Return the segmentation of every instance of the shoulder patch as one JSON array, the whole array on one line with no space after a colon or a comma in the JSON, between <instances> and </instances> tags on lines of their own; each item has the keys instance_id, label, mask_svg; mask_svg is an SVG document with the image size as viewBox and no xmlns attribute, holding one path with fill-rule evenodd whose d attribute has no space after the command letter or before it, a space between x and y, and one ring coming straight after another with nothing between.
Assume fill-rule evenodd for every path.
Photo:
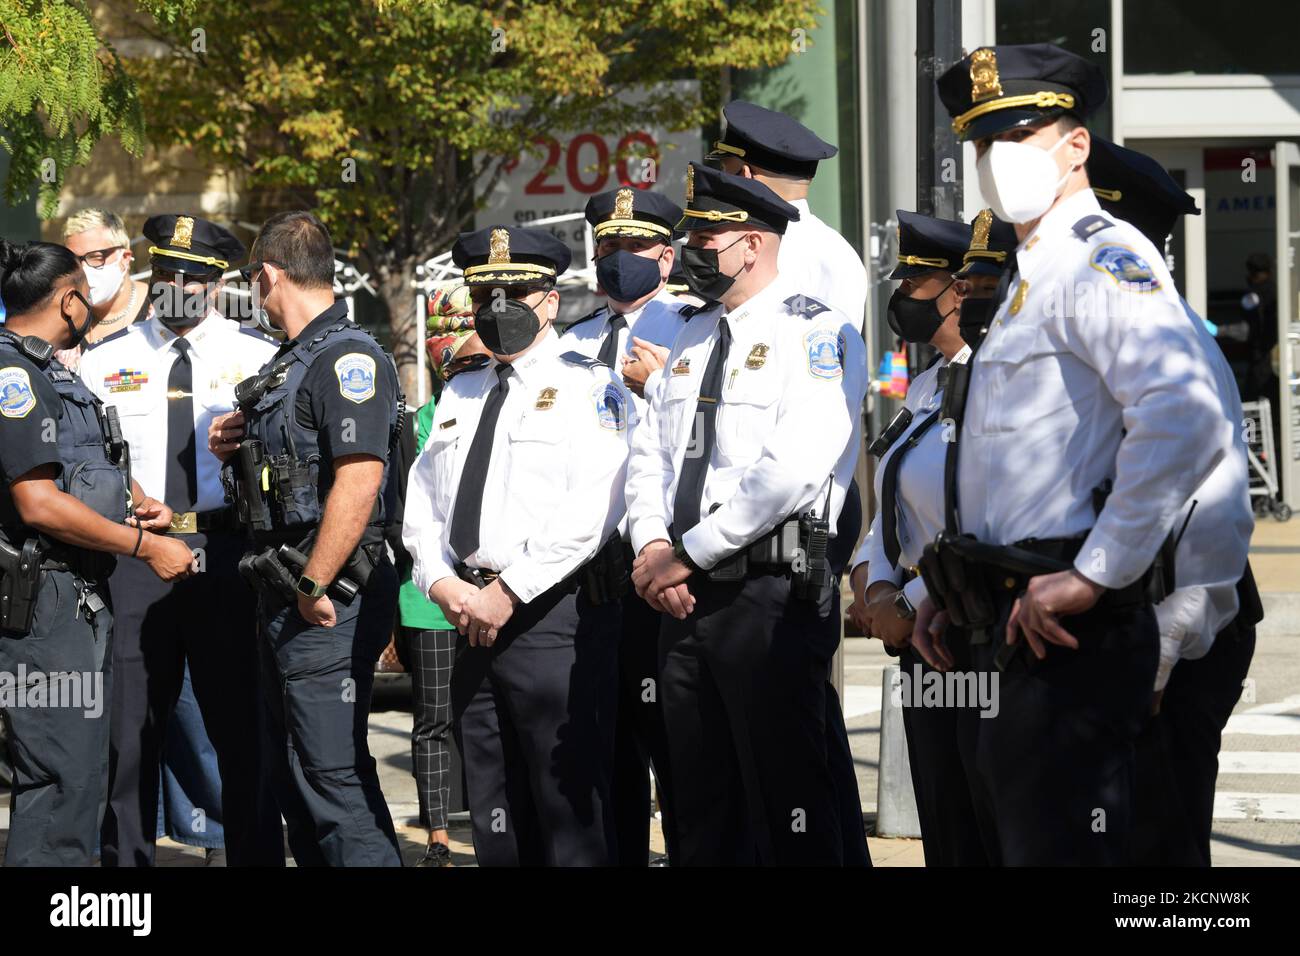
<instances>
[{"instance_id":1,"label":"shoulder patch","mask_svg":"<svg viewBox=\"0 0 1300 956\"><path fill-rule=\"evenodd\" d=\"M1109 275L1116 283L1126 287L1138 286L1130 291L1146 292L1157 291L1161 286L1149 265L1138 253L1126 246L1115 244L1105 244L1098 247L1091 257L1090 264L1092 268Z\"/></svg>"},{"instance_id":2,"label":"shoulder patch","mask_svg":"<svg viewBox=\"0 0 1300 956\"><path fill-rule=\"evenodd\" d=\"M614 382L609 382L596 386L591 392L600 427L621 432L627 428L627 403L623 392Z\"/></svg>"},{"instance_id":3,"label":"shoulder patch","mask_svg":"<svg viewBox=\"0 0 1300 956\"><path fill-rule=\"evenodd\" d=\"M605 363L575 351L568 351L560 355L561 359L571 364L590 369L609 367Z\"/></svg>"},{"instance_id":4,"label":"shoulder patch","mask_svg":"<svg viewBox=\"0 0 1300 956\"><path fill-rule=\"evenodd\" d=\"M1112 221L1099 214L1092 214L1081 219L1072 225L1072 229L1079 238L1086 241L1095 234L1114 225Z\"/></svg>"},{"instance_id":5,"label":"shoulder patch","mask_svg":"<svg viewBox=\"0 0 1300 956\"><path fill-rule=\"evenodd\" d=\"M0 369L0 416L11 419L24 419L36 405L36 399L33 392L28 371L20 366L11 366Z\"/></svg>"},{"instance_id":6,"label":"shoulder patch","mask_svg":"<svg viewBox=\"0 0 1300 956\"><path fill-rule=\"evenodd\" d=\"M375 380L376 362L372 356L359 352L349 352L335 361L334 370L338 378L340 393L343 397L357 404L363 403L373 397L376 392Z\"/></svg>"},{"instance_id":7,"label":"shoulder patch","mask_svg":"<svg viewBox=\"0 0 1300 956\"><path fill-rule=\"evenodd\" d=\"M814 298L801 293L784 300L784 304L789 308L791 314L800 315L807 319L811 319L823 312L829 311L829 307Z\"/></svg>"},{"instance_id":8,"label":"shoulder patch","mask_svg":"<svg viewBox=\"0 0 1300 956\"><path fill-rule=\"evenodd\" d=\"M815 329L804 336L804 340L809 374L816 378L831 380L841 377L843 373L842 362L845 344L841 336L831 329Z\"/></svg>"}]
</instances>

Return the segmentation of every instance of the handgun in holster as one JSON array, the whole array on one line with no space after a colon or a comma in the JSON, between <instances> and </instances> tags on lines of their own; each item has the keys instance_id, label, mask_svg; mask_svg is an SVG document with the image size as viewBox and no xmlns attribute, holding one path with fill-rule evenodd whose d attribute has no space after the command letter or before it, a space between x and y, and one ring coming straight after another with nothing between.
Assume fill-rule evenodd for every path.
<instances>
[{"instance_id":1,"label":"handgun in holster","mask_svg":"<svg viewBox=\"0 0 1300 956\"><path fill-rule=\"evenodd\" d=\"M288 604L296 601L297 592L296 587L297 580L279 558L274 548L268 546L259 551L247 553L240 561L238 568L240 574L269 605L280 603Z\"/></svg>"},{"instance_id":2,"label":"handgun in holster","mask_svg":"<svg viewBox=\"0 0 1300 956\"><path fill-rule=\"evenodd\" d=\"M30 632L32 626L41 577L41 565L44 557L43 548L38 538L27 538L21 548L16 548L4 537L0 535L0 630L25 634Z\"/></svg>"},{"instance_id":3,"label":"handgun in holster","mask_svg":"<svg viewBox=\"0 0 1300 956\"><path fill-rule=\"evenodd\" d=\"M297 578L303 574L308 562L308 556L292 546L285 544L278 549L277 556L280 562L293 576L295 595ZM345 603L350 603L356 596L360 589L357 583L341 573L328 588L327 593Z\"/></svg>"}]
</instances>

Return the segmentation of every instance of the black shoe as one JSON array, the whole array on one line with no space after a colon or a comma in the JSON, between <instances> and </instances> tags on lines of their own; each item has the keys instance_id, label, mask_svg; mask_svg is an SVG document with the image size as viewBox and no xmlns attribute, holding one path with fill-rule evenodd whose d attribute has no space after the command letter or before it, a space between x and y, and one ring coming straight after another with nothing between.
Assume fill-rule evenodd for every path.
<instances>
[{"instance_id":1,"label":"black shoe","mask_svg":"<svg viewBox=\"0 0 1300 956\"><path fill-rule=\"evenodd\" d=\"M433 842L427 845L425 856L414 866L421 867L449 867L453 865L450 850L445 844Z\"/></svg>"}]
</instances>

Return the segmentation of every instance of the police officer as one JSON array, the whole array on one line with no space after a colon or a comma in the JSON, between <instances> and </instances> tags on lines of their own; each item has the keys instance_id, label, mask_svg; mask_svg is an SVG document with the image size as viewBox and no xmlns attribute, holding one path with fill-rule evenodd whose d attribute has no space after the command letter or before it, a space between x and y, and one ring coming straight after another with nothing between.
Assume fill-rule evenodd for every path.
<instances>
[{"instance_id":1,"label":"police officer","mask_svg":"<svg viewBox=\"0 0 1300 956\"><path fill-rule=\"evenodd\" d=\"M260 652L272 786L288 826L289 844L298 865L401 865L395 834L366 738L374 665L392 635L398 582L382 538L392 500L387 461L400 429L402 402L393 361L377 342L348 319L346 302L333 295L334 253L328 230L309 212L287 212L268 218L255 239L247 272L260 306L259 322L282 332L287 339L256 376L236 386L238 411L214 418L208 437L212 452L227 461L225 475L241 523L251 535L253 547L239 569L259 590Z\"/></svg>"},{"instance_id":2,"label":"police officer","mask_svg":"<svg viewBox=\"0 0 1300 956\"><path fill-rule=\"evenodd\" d=\"M661 691L673 767L681 862L688 865L716 863L839 863L845 858L838 801L827 754L826 673L839 631L827 626L832 587L827 549L856 458L865 365L856 323L778 275L778 245L798 211L760 182L691 164L687 181L683 262L695 289L719 304L694 316L679 335L668 358L668 375L635 439L628 483L631 538L638 555L632 579L644 599L668 612L661 635Z\"/></svg>"},{"instance_id":3,"label":"police officer","mask_svg":"<svg viewBox=\"0 0 1300 956\"><path fill-rule=\"evenodd\" d=\"M82 358L81 377L100 399L117 407L135 475L147 486L161 488L174 517L167 531L203 557L202 573L177 584L160 581L142 560L121 559L110 581L115 615L109 797L102 840L104 865L153 865L158 806L158 773L169 721L181 693L186 668L220 772L221 805L183 824L202 834L208 817L220 822L230 865L282 865L284 854L279 816L261 770L255 597L237 575L244 544L220 481L221 463L207 450L207 431L214 416L234 410L234 385L257 370L276 349L268 337L227 320L217 309L222 272L244 257L244 245L226 229L199 217L167 214L150 217L142 229L150 241L152 317L99 340Z\"/></svg>"},{"instance_id":4,"label":"police officer","mask_svg":"<svg viewBox=\"0 0 1300 956\"><path fill-rule=\"evenodd\" d=\"M837 310L860 327L863 320L867 289L866 267L852 246L838 233L812 212L807 197L820 161L836 156L838 149L789 116L739 99L726 105L723 112L728 128L705 159L719 164L725 172L759 180L799 212L799 218L792 221L780 244L779 271L806 293Z\"/></svg>"},{"instance_id":5,"label":"police officer","mask_svg":"<svg viewBox=\"0 0 1300 956\"><path fill-rule=\"evenodd\" d=\"M476 857L482 865L604 865L613 861L613 822L610 799L621 587L627 584L621 537L628 435L636 410L610 367L564 348L553 327L560 300L554 283L571 262L567 245L541 230L495 227L461 235L452 251L474 299L476 331L494 358L487 368L461 373L447 383L436 410L429 444L410 472L402 540L414 559L413 578L463 634L452 679L453 711L464 757Z\"/></svg>"},{"instance_id":6,"label":"police officer","mask_svg":"<svg viewBox=\"0 0 1300 956\"><path fill-rule=\"evenodd\" d=\"M1209 361L1174 292L1151 267L1159 254L1135 228L1102 215L1085 173L1090 137L1082 122L1106 97L1101 69L1054 45L980 47L939 78L938 89L959 136L975 143L982 192L997 216L1016 225L1017 271L970 366L968 387L954 379L944 391L955 424L945 461L945 535L926 547L920 565L929 595L920 605L912 643L932 667L949 668L954 661L942 641L938 603L955 624L969 629L974 670L999 677L999 713L980 724L972 748L977 803L992 827L993 862L1008 864L1120 864L1129 860L1133 815L1133 745L1151 706L1159 643L1152 598L1165 583L1157 555L1185 503L1222 454L1218 437L1231 430L1220 406Z\"/></svg>"},{"instance_id":7,"label":"police officer","mask_svg":"<svg viewBox=\"0 0 1300 956\"><path fill-rule=\"evenodd\" d=\"M89 865L96 843L107 767L108 717L104 707L111 693L111 601L106 582L115 554L140 557L162 580L173 580L190 575L194 557L183 541L147 533L167 528L172 514L165 504L147 496L119 467L125 451L114 419L76 375L52 357L55 349L75 349L94 322L87 281L77 258L65 247L39 242L17 247L0 239L0 292L7 318L0 335L0 463L5 481L0 498L0 678L7 687L1 701L15 775L5 865Z\"/></svg>"},{"instance_id":8,"label":"police officer","mask_svg":"<svg viewBox=\"0 0 1300 956\"><path fill-rule=\"evenodd\" d=\"M910 686L920 687L928 667L908 646L916 605L924 595L924 582L907 570L916 566L923 546L943 527L942 469L945 445L940 411L943 385L951 363L965 363L971 351L959 334L958 320L962 301L954 274L972 242L972 227L962 223L899 210L898 263L889 278L901 281L890 301L887 314L890 328L907 343L933 345L941 357L912 381L902 410L870 450L881 460L875 472L877 499L881 504L855 560L851 580L856 600L849 612L870 636L881 638L892 653L899 653L901 673ZM905 694L902 709L910 765L927 866L987 865L958 747L959 708L954 700L942 700L938 706L910 706L916 698ZM987 218L979 239L987 246Z\"/></svg>"},{"instance_id":9,"label":"police officer","mask_svg":"<svg viewBox=\"0 0 1300 956\"><path fill-rule=\"evenodd\" d=\"M813 213L806 197L820 161L833 157L839 151L790 116L744 101L733 101L723 109L728 128L706 158L727 172L756 179L792 205L800 215L790 223L779 247L778 271L810 296L835 308L861 327L867 290L866 269L853 247L838 233ZM850 865L869 865L865 840L855 832L861 829L861 806L852 754L837 692L828 677L826 690L828 738L846 831L845 862ZM862 530L861 494L854 479L851 484L838 520L831 562L835 586L828 625L837 637L841 629L839 582Z\"/></svg>"},{"instance_id":10,"label":"police officer","mask_svg":"<svg viewBox=\"0 0 1300 956\"><path fill-rule=\"evenodd\" d=\"M609 304L567 328L560 343L617 369L634 397L638 421L662 381L664 358L686 319L697 310L677 300L665 287L675 261L672 243L682 208L661 194L625 187L593 196L586 205L586 219L592 225L596 244L596 276ZM649 857L650 821L650 766L658 780L665 843L670 859L675 848L671 794L671 778L661 706L657 692L660 613L631 590L623 598L622 633L619 645L619 687L612 799L617 835L617 862L629 866L645 866ZM626 563L632 563L629 545Z\"/></svg>"},{"instance_id":11,"label":"police officer","mask_svg":"<svg viewBox=\"0 0 1300 956\"><path fill-rule=\"evenodd\" d=\"M1254 521L1250 506L1245 437L1236 423L1245 423L1231 367L1204 324L1183 299L1183 304L1211 359L1225 416L1235 425L1220 462L1194 492L1178 523L1180 534L1174 560L1176 589L1155 607L1162 642L1155 712L1138 742L1137 811L1134 857L1139 864L1209 866L1213 804L1222 731L1242 692L1255 647L1255 627L1264 614L1247 557ZM1199 213L1194 201L1154 159L1094 136L1087 171L1103 209L1136 225L1157 249L1162 249L1179 216ZM1155 262L1162 281L1172 284L1162 261Z\"/></svg>"}]
</instances>

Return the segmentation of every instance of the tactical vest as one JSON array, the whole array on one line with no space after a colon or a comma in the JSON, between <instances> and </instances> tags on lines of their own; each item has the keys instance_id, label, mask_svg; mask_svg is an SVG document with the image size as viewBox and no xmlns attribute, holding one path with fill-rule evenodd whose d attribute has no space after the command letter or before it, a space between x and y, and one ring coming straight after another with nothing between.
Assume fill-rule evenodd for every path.
<instances>
[{"instance_id":1,"label":"tactical vest","mask_svg":"<svg viewBox=\"0 0 1300 956\"><path fill-rule=\"evenodd\" d=\"M343 318L305 341L299 341L256 376L244 380L236 387L236 401L245 416L245 432L239 453L228 462L223 472L230 498L235 501L238 519L258 540L301 541L318 527L333 480L332 462L324 461L318 431L299 423L296 412L297 394L312 365L326 349L347 341L370 347L377 343L372 335ZM370 544L382 539L383 528L394 509L395 482L390 480L393 446L399 435L405 405L400 392L390 415L389 452L379 494L360 544Z\"/></svg>"},{"instance_id":2,"label":"tactical vest","mask_svg":"<svg viewBox=\"0 0 1300 956\"><path fill-rule=\"evenodd\" d=\"M58 489L81 501L98 514L118 524L127 518L130 488L124 469L126 463L125 448L118 429L109 429L109 419L115 420L115 410L103 408L101 401L89 390L78 376L53 358L48 343L32 337L22 338L6 330L0 330L0 367L13 364L16 357L21 356L49 380L61 399L57 429L57 445L62 468L54 483ZM34 531L23 526L6 487L0 517L12 543L35 535ZM50 542L51 549L85 555L101 553Z\"/></svg>"}]
</instances>

